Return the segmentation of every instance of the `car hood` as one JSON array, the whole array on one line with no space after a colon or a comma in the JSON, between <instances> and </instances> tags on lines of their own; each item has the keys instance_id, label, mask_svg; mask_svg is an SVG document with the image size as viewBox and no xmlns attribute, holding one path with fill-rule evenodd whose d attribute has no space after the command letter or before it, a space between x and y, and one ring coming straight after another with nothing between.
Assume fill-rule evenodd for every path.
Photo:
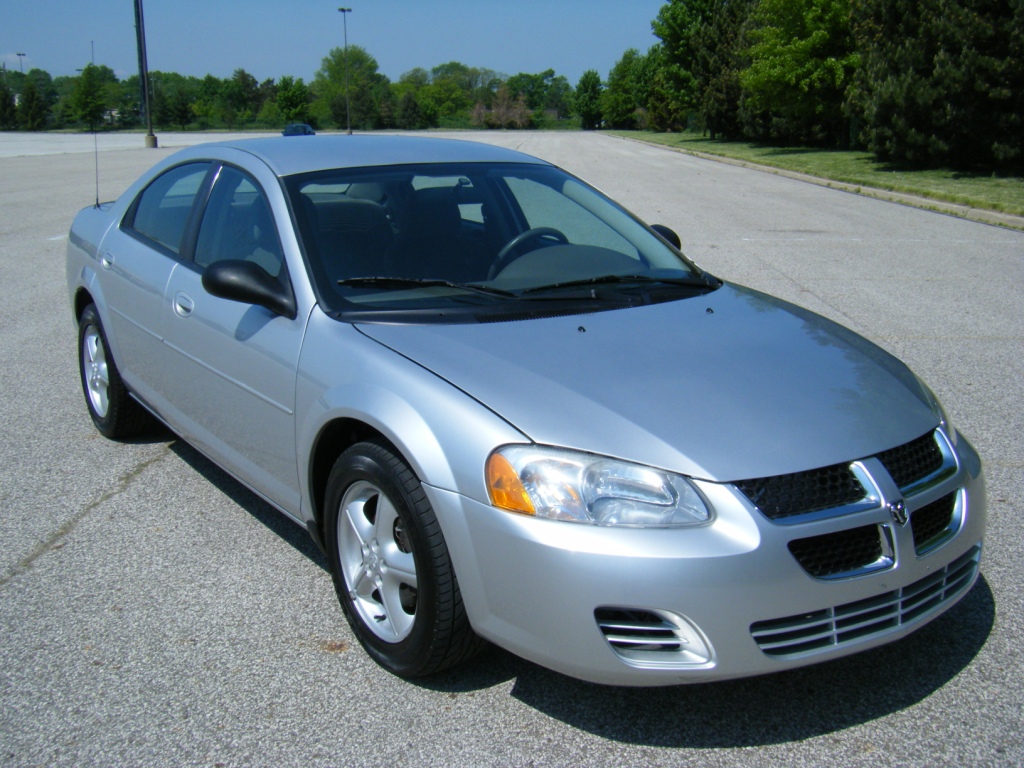
<instances>
[{"instance_id":1,"label":"car hood","mask_svg":"<svg viewBox=\"0 0 1024 768\"><path fill-rule=\"evenodd\" d=\"M462 389L538 443L563 446L662 467L702 479L727 481L784 474L866 457L914 439L937 425L938 419L920 382L901 362L853 332L801 308L748 289L728 284L705 296L646 306L569 316L477 324L437 325L360 325L362 332Z\"/></svg>"}]
</instances>

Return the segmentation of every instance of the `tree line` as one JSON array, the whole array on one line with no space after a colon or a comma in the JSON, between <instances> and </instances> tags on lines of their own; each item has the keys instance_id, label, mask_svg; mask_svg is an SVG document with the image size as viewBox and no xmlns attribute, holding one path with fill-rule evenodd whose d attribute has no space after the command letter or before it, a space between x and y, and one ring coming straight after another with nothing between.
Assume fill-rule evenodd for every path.
<instances>
[{"instance_id":1,"label":"tree line","mask_svg":"<svg viewBox=\"0 0 1024 768\"><path fill-rule=\"evenodd\" d=\"M310 83L289 75L260 82L242 68L226 79L151 72L151 115L157 128L278 128L289 122L307 122L318 128L351 126L358 129L446 127L534 128L563 127L704 131L713 138L829 148L867 148L881 159L916 166L1012 169L1024 168L1024 0L669 0L651 23L658 42L645 53L627 49L603 81L597 70L587 70L574 86L553 70L509 76L453 61L431 68L411 69L394 82L381 73L374 57L360 45L330 50ZM77 76L52 78L45 71L7 72L0 86L0 129L38 130L78 126L134 127L142 123L138 76L119 80L109 67L89 64Z\"/></svg>"},{"instance_id":2,"label":"tree line","mask_svg":"<svg viewBox=\"0 0 1024 768\"><path fill-rule=\"evenodd\" d=\"M419 67L403 74L396 83L380 72L377 61L361 46L331 49L310 83L289 75L260 81L243 69L236 69L230 78L184 76L173 72L150 71L150 106L154 125L160 129L279 128L288 123L308 123L318 128L344 128L350 123L356 129L455 127L537 128L565 124L573 118L573 87L551 69L536 74L522 73L510 76L452 61L427 70ZM89 64L75 76L53 78L45 70L33 69L27 73L9 72L0 84L0 130L42 130L80 127L113 129L138 127L143 124L142 94L137 74L120 81L109 66Z\"/></svg>"},{"instance_id":3,"label":"tree line","mask_svg":"<svg viewBox=\"0 0 1024 768\"><path fill-rule=\"evenodd\" d=\"M633 49L626 52L609 73L601 118L607 126L668 131L688 128L706 131L712 138L752 140L769 144L868 149L881 159L914 166L1024 168L1024 0L673 0L663 6L651 26L660 41L644 55Z\"/></svg>"}]
</instances>

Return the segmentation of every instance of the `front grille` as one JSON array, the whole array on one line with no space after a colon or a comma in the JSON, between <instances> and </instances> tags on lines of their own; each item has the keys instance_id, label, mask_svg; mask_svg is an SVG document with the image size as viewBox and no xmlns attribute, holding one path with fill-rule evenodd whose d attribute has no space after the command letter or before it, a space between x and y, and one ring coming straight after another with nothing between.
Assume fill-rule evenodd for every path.
<instances>
[{"instance_id":1,"label":"front grille","mask_svg":"<svg viewBox=\"0 0 1024 768\"><path fill-rule=\"evenodd\" d=\"M758 509L770 519L775 520L850 504L860 500L865 497L865 491L848 464L839 464L810 471L749 480L740 481L734 484Z\"/></svg>"},{"instance_id":2,"label":"front grille","mask_svg":"<svg viewBox=\"0 0 1024 768\"><path fill-rule=\"evenodd\" d=\"M867 492L855 473L852 461L803 472L737 481L733 484L761 512L771 520L777 521L824 510L837 510L839 514L857 511L844 508L866 499ZM943 455L934 431L902 445L880 453L876 457L900 489L912 495L923 489L916 486L923 481L936 483L956 471L955 463Z\"/></svg>"},{"instance_id":3,"label":"front grille","mask_svg":"<svg viewBox=\"0 0 1024 768\"><path fill-rule=\"evenodd\" d=\"M921 554L926 551L933 548L952 533L953 517L956 503L957 493L953 492L915 511L910 517L916 553Z\"/></svg>"},{"instance_id":4,"label":"front grille","mask_svg":"<svg viewBox=\"0 0 1024 768\"><path fill-rule=\"evenodd\" d=\"M787 547L799 563L810 575L819 578L825 578L862 571L872 565L880 563L883 553L881 536L877 525L869 525L856 528L790 541Z\"/></svg>"},{"instance_id":5,"label":"front grille","mask_svg":"<svg viewBox=\"0 0 1024 768\"><path fill-rule=\"evenodd\" d=\"M877 458L883 465L899 488L904 489L918 481L940 470L943 464L943 457L935 439L934 432L930 432L921 437L903 445L878 454Z\"/></svg>"},{"instance_id":6,"label":"front grille","mask_svg":"<svg viewBox=\"0 0 1024 768\"><path fill-rule=\"evenodd\" d=\"M750 628L753 639L764 653L773 657L795 659L873 639L923 621L959 599L969 588L977 575L982 547L978 544L944 568L906 587L863 600L790 617L756 622Z\"/></svg>"}]
</instances>

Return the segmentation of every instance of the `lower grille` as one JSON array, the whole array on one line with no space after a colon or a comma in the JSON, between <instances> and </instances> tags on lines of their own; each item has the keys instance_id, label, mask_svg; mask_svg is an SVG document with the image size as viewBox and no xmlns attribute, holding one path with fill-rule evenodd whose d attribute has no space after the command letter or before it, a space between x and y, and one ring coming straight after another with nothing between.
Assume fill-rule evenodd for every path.
<instances>
[{"instance_id":1,"label":"lower grille","mask_svg":"<svg viewBox=\"0 0 1024 768\"><path fill-rule=\"evenodd\" d=\"M937 546L951 536L954 531L954 513L958 494L954 492L931 503L914 512L911 516L910 521L912 528L916 554L920 555Z\"/></svg>"},{"instance_id":2,"label":"lower grille","mask_svg":"<svg viewBox=\"0 0 1024 768\"><path fill-rule=\"evenodd\" d=\"M766 655L781 658L799 658L883 636L905 627L918 623L959 599L973 583L978 571L981 549L979 544L946 567L906 587L860 601L795 616L758 622L751 625L751 636Z\"/></svg>"},{"instance_id":3,"label":"lower grille","mask_svg":"<svg viewBox=\"0 0 1024 768\"><path fill-rule=\"evenodd\" d=\"M827 578L864 571L872 567L889 567L892 558L883 561L882 537L878 525L868 525L827 534L789 541L788 548L799 563L810 575L819 578Z\"/></svg>"}]
</instances>

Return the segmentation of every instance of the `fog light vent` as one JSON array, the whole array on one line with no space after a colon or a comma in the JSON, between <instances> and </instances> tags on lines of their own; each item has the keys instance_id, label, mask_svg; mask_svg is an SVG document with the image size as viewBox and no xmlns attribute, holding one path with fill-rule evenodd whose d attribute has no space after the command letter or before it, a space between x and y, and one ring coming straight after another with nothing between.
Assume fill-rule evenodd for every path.
<instances>
[{"instance_id":1,"label":"fog light vent","mask_svg":"<svg viewBox=\"0 0 1024 768\"><path fill-rule=\"evenodd\" d=\"M595 610L595 618L599 628L612 649L620 658L634 666L656 667L691 666L708 665L712 660L711 647L700 631L685 617L671 612L613 607L601 607Z\"/></svg>"}]
</instances>

